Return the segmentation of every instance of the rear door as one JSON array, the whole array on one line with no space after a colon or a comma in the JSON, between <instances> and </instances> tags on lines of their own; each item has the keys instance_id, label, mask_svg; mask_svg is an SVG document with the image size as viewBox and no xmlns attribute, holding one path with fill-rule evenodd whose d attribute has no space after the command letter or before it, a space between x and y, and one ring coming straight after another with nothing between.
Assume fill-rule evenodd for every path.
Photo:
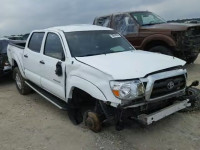
<instances>
[{"instance_id":1,"label":"rear door","mask_svg":"<svg viewBox=\"0 0 200 150\"><path fill-rule=\"evenodd\" d=\"M42 62L41 70L42 70L41 80L41 84L43 88L56 96L64 100L65 98L65 65L66 67L65 58L64 45L62 42L61 37L58 33L54 32L48 32L46 36L45 41L42 57L40 61Z\"/></svg>"},{"instance_id":2,"label":"rear door","mask_svg":"<svg viewBox=\"0 0 200 150\"><path fill-rule=\"evenodd\" d=\"M26 47L24 52L23 57L24 66L25 74L27 78L28 79L34 83L40 86L40 80L41 70L40 65L41 56L40 51L41 53L41 48L44 38L44 32L33 32L31 36L27 46Z\"/></svg>"}]
</instances>

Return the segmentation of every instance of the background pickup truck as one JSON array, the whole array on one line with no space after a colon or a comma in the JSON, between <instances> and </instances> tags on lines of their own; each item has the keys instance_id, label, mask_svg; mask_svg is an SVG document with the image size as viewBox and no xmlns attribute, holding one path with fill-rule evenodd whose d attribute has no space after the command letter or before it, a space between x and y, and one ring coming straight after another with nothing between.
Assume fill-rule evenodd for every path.
<instances>
[{"instance_id":1,"label":"background pickup truck","mask_svg":"<svg viewBox=\"0 0 200 150\"><path fill-rule=\"evenodd\" d=\"M16 82L16 86L21 94L28 94L33 89L46 99L61 109L68 110L69 117L74 124L78 124L83 121L90 129L96 132L100 131L102 123L108 121L115 120L117 130L123 129L123 122L128 118L139 120L141 122L148 125L178 111L189 107L192 102L185 96L185 92L189 89L186 86L187 73L183 66L185 62L177 58L160 54L142 51L136 51L132 45L124 38L113 30L108 28L90 25L75 25L73 26L56 27L42 30L36 30L31 33L25 45L22 44L18 45L10 44L8 47L8 55L9 61L14 71L14 78ZM196 90L192 89L195 95Z\"/></svg>"},{"instance_id":2,"label":"background pickup truck","mask_svg":"<svg viewBox=\"0 0 200 150\"><path fill-rule=\"evenodd\" d=\"M151 12L145 11L140 11L136 12L129 12L119 13L98 17L95 19L93 24L101 26L109 27L114 29L126 37L133 46L137 49L148 50L146 51L156 52L173 56L183 59L187 61L187 63L193 63L196 59L200 51L200 25L196 24L192 24L168 23L163 19L157 15Z\"/></svg>"},{"instance_id":3,"label":"background pickup truck","mask_svg":"<svg viewBox=\"0 0 200 150\"><path fill-rule=\"evenodd\" d=\"M8 61L7 52L7 47L9 43L17 43L19 44L25 42L23 41L16 41L5 39L0 39L0 77L5 76L10 74L12 69Z\"/></svg>"}]
</instances>

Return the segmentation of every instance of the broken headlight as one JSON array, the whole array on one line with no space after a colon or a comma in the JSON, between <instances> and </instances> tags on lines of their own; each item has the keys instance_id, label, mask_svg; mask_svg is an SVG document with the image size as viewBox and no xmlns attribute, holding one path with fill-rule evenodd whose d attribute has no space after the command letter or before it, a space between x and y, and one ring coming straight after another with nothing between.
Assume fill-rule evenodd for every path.
<instances>
[{"instance_id":1,"label":"broken headlight","mask_svg":"<svg viewBox=\"0 0 200 150\"><path fill-rule=\"evenodd\" d=\"M145 89L143 83L139 80L133 80L131 81L110 81L110 83L111 89L114 95L118 98L124 100L132 100L143 97L145 92Z\"/></svg>"}]
</instances>

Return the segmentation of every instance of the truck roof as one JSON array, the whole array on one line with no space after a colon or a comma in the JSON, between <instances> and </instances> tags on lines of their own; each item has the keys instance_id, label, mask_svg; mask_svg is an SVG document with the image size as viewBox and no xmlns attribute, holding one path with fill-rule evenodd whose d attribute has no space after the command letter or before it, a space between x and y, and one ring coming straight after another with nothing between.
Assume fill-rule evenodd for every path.
<instances>
[{"instance_id":1,"label":"truck roof","mask_svg":"<svg viewBox=\"0 0 200 150\"><path fill-rule=\"evenodd\" d=\"M103 27L95 25L85 24L76 24L78 25L73 25L61 26L53 27L45 29L46 30L55 30L60 31L60 30L64 32L69 32L84 31L88 31L103 30L114 30L106 27Z\"/></svg>"},{"instance_id":2,"label":"truck roof","mask_svg":"<svg viewBox=\"0 0 200 150\"><path fill-rule=\"evenodd\" d=\"M125 11L123 12L117 12L110 14L99 16L95 17L97 18L104 17L108 17L109 16L121 14L128 13L133 13L146 12L150 12L148 11Z\"/></svg>"}]
</instances>

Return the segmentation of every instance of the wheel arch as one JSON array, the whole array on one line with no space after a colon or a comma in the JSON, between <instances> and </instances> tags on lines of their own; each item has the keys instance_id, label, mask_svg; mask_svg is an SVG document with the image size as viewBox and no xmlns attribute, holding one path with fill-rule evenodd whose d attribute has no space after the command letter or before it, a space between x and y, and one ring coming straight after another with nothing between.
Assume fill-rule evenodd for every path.
<instances>
[{"instance_id":1,"label":"wheel arch","mask_svg":"<svg viewBox=\"0 0 200 150\"><path fill-rule=\"evenodd\" d=\"M25 77L25 75L23 70L22 65L21 66L19 61L16 61L18 60L13 58L12 60L12 64L10 65L12 65L12 69L16 68L17 66L19 68L20 72L23 77L24 79Z\"/></svg>"},{"instance_id":2,"label":"wheel arch","mask_svg":"<svg viewBox=\"0 0 200 150\"><path fill-rule=\"evenodd\" d=\"M107 101L107 99L105 95L103 93L96 85L89 81L80 77L76 76L72 76L70 79L69 84L67 86L67 99L71 99L73 94L74 89L79 89L88 94L92 97L99 100L106 101Z\"/></svg>"},{"instance_id":3,"label":"wheel arch","mask_svg":"<svg viewBox=\"0 0 200 150\"><path fill-rule=\"evenodd\" d=\"M158 46L164 46L169 48L173 48L176 47L176 43L172 38L168 36L162 35L156 34L158 35L153 35L146 38L145 39L142 44L142 49L147 50L148 50L153 47Z\"/></svg>"}]
</instances>

